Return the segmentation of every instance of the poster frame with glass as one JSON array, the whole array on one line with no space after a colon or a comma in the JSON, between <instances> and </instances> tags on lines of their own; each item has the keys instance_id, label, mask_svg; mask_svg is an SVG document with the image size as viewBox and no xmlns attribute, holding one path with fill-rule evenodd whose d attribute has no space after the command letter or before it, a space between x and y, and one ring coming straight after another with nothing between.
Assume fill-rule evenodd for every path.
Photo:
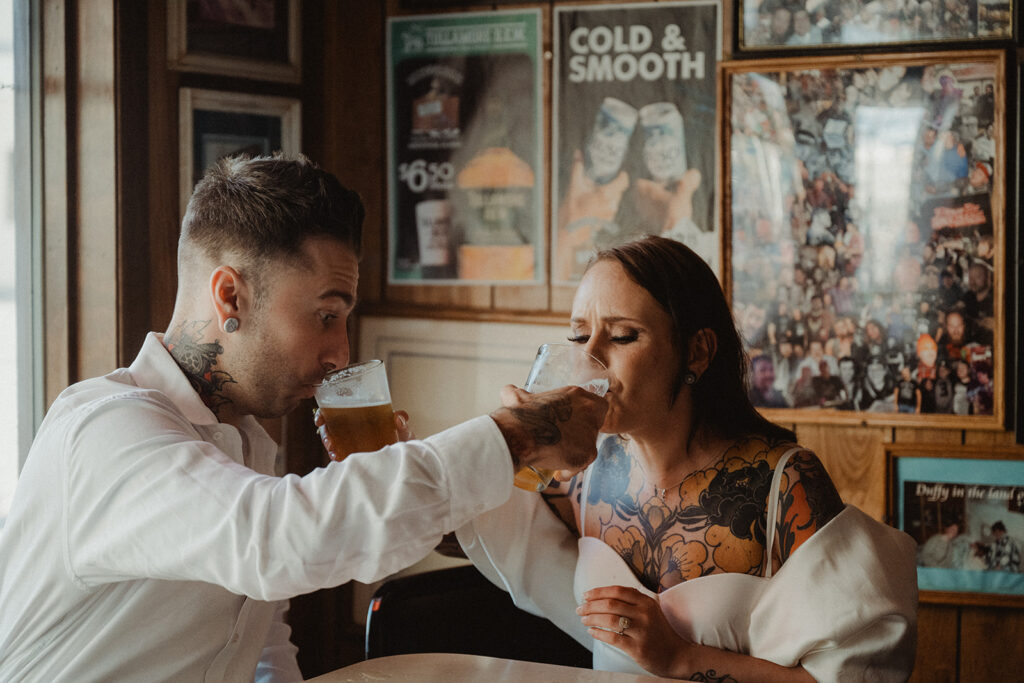
<instances>
[{"instance_id":1,"label":"poster frame with glass","mask_svg":"<svg viewBox=\"0 0 1024 683\"><path fill-rule=\"evenodd\" d=\"M792 4L754 0L734 0L737 50L741 53L768 52L806 52L810 50L827 49L920 47L925 48L984 47L1012 41L1015 37L1015 0L952 0L952 11L943 3L915 4L871 2L858 3L854 0L838 0L826 3L805 3L795 10Z\"/></svg>"},{"instance_id":2,"label":"poster frame with glass","mask_svg":"<svg viewBox=\"0 0 1024 683\"><path fill-rule=\"evenodd\" d=\"M1007 571L1004 567L1010 554L995 547L997 521L1004 527L1002 535L1018 546L1018 554L1024 559L1024 464L1019 449L1008 446L918 444L894 445L886 447L887 519L892 526L911 535L918 543L918 568L919 600L924 603L1009 607L1024 607L1024 573Z\"/></svg>"},{"instance_id":3,"label":"poster frame with glass","mask_svg":"<svg viewBox=\"0 0 1024 683\"><path fill-rule=\"evenodd\" d=\"M722 64L722 207L726 291L751 356L752 384L758 382L756 356L772 356L773 370L791 370L785 381L775 375L773 385L783 396L765 390L755 403L768 417L786 423L866 424L1002 430L1006 421L1005 296L1007 278L1005 224L1006 132L1005 53L995 50L961 52L804 57L734 61ZM876 378L853 405L829 394L840 390L821 381L813 394L805 380L799 400L793 388L807 363L815 380L814 361L794 366L790 351L774 333L791 328L796 317L797 341L820 363L822 355L812 336L842 317L844 333L836 329L829 375L844 369L838 360L865 346L870 350L844 372L847 399L852 399L859 386L845 375ZM986 74L962 83L992 85L992 98L985 106L991 121L992 142L975 148L997 150L976 175L982 192L959 173L979 167L951 132L954 121L964 122L959 103L950 110L946 76ZM885 399L902 381L900 365L911 365L911 380L918 382L916 359L929 361L919 377L939 399L933 412ZM960 356L969 367L959 383L981 382L965 409L955 375L950 381L959 401L954 408L945 402L952 395L935 389L942 365L964 372L954 361ZM843 83L859 83L869 73L901 96L883 102L857 99ZM971 319L961 310L960 323L950 308L964 306L972 266L989 285L974 295ZM770 299L784 296L788 287L804 310L798 316ZM869 325L891 305L899 324L894 334L891 315L880 325ZM822 323L814 298L838 312ZM943 82L942 90L923 90L913 79ZM956 164L934 161L950 147ZM940 177L945 166L957 167L951 183ZM885 286L904 304L899 308L886 297ZM940 281L942 298L930 279L933 274ZM927 318L929 342L916 333L924 330ZM859 286L866 273L874 284ZM824 351L832 337L821 336ZM916 155L929 153L927 164ZM820 327L811 328L810 314Z\"/></svg>"},{"instance_id":4,"label":"poster frame with glass","mask_svg":"<svg viewBox=\"0 0 1024 683\"><path fill-rule=\"evenodd\" d=\"M555 6L552 16L551 191L551 284L567 289L578 284L583 269L595 251L648 234L659 234L688 243L722 277L718 120L722 112L717 80L724 47L724 8L713 0Z\"/></svg>"},{"instance_id":5,"label":"poster frame with glass","mask_svg":"<svg viewBox=\"0 0 1024 683\"><path fill-rule=\"evenodd\" d=\"M390 16L386 23L387 250L387 285L392 286L421 286L538 285L547 282L545 214L546 189L542 12L537 8Z\"/></svg>"}]
</instances>

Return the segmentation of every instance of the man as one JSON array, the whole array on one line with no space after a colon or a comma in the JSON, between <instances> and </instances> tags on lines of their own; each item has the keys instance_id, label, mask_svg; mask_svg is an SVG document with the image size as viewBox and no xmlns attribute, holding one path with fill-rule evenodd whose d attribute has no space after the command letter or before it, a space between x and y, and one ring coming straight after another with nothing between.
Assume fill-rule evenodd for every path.
<instances>
[{"instance_id":1,"label":"man","mask_svg":"<svg viewBox=\"0 0 1024 683\"><path fill-rule=\"evenodd\" d=\"M917 562L919 566L930 567L952 568L956 566L956 559L954 542L960 534L960 528L958 523L954 522L945 526L943 530L929 537L927 541L919 547Z\"/></svg>"},{"instance_id":2,"label":"man","mask_svg":"<svg viewBox=\"0 0 1024 683\"><path fill-rule=\"evenodd\" d=\"M346 323L356 301L363 209L358 197L305 158L224 159L198 183L183 220L178 257L178 293L167 333L149 335L132 366L70 387L52 406L32 446L0 544L0 681L301 680L283 614L289 597L352 580L375 581L423 558L447 532L509 498L514 470L526 466L581 468L592 459L606 403L577 387L532 395L507 386L502 408L422 441L412 441L332 463L303 477L272 477L276 446L254 419L289 415L329 370L349 363Z\"/></svg>"},{"instance_id":3,"label":"man","mask_svg":"<svg viewBox=\"0 0 1024 683\"><path fill-rule=\"evenodd\" d=\"M995 540L990 544L987 555L987 565L989 570L1004 571L1014 573L1021 573L1021 558L1020 547L1015 539L1007 535L1007 530L1002 521L996 521L990 529Z\"/></svg>"},{"instance_id":4,"label":"man","mask_svg":"<svg viewBox=\"0 0 1024 683\"><path fill-rule=\"evenodd\" d=\"M780 408L790 407L782 393L777 390L774 385L775 381L774 363L771 357L767 355L758 355L751 360L752 372L752 380L748 394L752 404L757 407Z\"/></svg>"}]
</instances>

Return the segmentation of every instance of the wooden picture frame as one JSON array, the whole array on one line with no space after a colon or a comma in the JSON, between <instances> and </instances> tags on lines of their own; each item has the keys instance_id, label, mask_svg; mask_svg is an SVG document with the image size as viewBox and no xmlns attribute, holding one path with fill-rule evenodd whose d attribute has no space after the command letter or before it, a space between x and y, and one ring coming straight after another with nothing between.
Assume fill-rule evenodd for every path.
<instances>
[{"instance_id":1,"label":"wooden picture frame","mask_svg":"<svg viewBox=\"0 0 1024 683\"><path fill-rule=\"evenodd\" d=\"M193 189L207 167L221 157L238 153L269 154L278 151L291 154L301 151L301 105L298 99L189 88L181 88L179 95L179 120L180 208L182 217Z\"/></svg>"},{"instance_id":2,"label":"wooden picture frame","mask_svg":"<svg viewBox=\"0 0 1024 683\"><path fill-rule=\"evenodd\" d=\"M818 47L847 48L854 46L865 47L914 44L971 43L989 43L1012 40L1014 36L1014 0L954 0L947 2L905 4L846 0L824 3L806 1L795 5L761 0L736 0L737 47L740 52L775 50L804 51Z\"/></svg>"},{"instance_id":3,"label":"wooden picture frame","mask_svg":"<svg viewBox=\"0 0 1024 683\"><path fill-rule=\"evenodd\" d=\"M1021 449L1002 446L948 446L915 444L889 446L886 450L888 493L887 516L893 526L911 535L918 543L918 577L920 602L931 603L1022 607L1024 603L1024 467Z\"/></svg>"},{"instance_id":4,"label":"wooden picture frame","mask_svg":"<svg viewBox=\"0 0 1024 683\"><path fill-rule=\"evenodd\" d=\"M784 423L878 424L983 429L1005 429L1005 127L1005 53L994 51L750 60L723 64L723 204L726 288L752 360L752 400L770 417ZM966 95L976 89L984 97L968 106ZM978 114L985 120L984 134L977 138Z\"/></svg>"},{"instance_id":5,"label":"wooden picture frame","mask_svg":"<svg viewBox=\"0 0 1024 683\"><path fill-rule=\"evenodd\" d=\"M233 0L167 0L168 35L167 46L169 68L184 71L230 76L258 80L297 83L301 82L301 0L259 0L250 4Z\"/></svg>"}]
</instances>

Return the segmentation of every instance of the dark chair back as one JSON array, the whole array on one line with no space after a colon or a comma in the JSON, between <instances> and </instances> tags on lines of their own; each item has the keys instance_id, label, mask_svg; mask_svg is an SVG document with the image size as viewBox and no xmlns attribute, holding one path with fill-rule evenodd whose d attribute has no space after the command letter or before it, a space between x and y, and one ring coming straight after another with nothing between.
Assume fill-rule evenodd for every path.
<instances>
[{"instance_id":1,"label":"dark chair back","mask_svg":"<svg viewBox=\"0 0 1024 683\"><path fill-rule=\"evenodd\" d=\"M528 613L516 607L507 593L493 585L474 566L468 565L411 575L387 581L374 593L367 616L365 655L367 659L383 656L427 652L449 652L590 668L591 652L546 619Z\"/></svg>"}]
</instances>

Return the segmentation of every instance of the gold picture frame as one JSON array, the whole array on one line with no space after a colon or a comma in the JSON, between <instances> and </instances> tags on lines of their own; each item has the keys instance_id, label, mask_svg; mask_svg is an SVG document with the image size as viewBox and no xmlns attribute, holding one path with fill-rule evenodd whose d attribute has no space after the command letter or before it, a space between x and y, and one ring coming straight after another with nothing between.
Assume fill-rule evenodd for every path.
<instances>
[{"instance_id":1,"label":"gold picture frame","mask_svg":"<svg viewBox=\"0 0 1024 683\"><path fill-rule=\"evenodd\" d=\"M726 289L752 359L752 383L765 382L750 395L767 416L784 423L875 424L1004 430L1005 426L1005 195L1006 175L1005 54L1000 50L962 52L787 58L739 61L723 64L723 207Z\"/></svg>"}]
</instances>

